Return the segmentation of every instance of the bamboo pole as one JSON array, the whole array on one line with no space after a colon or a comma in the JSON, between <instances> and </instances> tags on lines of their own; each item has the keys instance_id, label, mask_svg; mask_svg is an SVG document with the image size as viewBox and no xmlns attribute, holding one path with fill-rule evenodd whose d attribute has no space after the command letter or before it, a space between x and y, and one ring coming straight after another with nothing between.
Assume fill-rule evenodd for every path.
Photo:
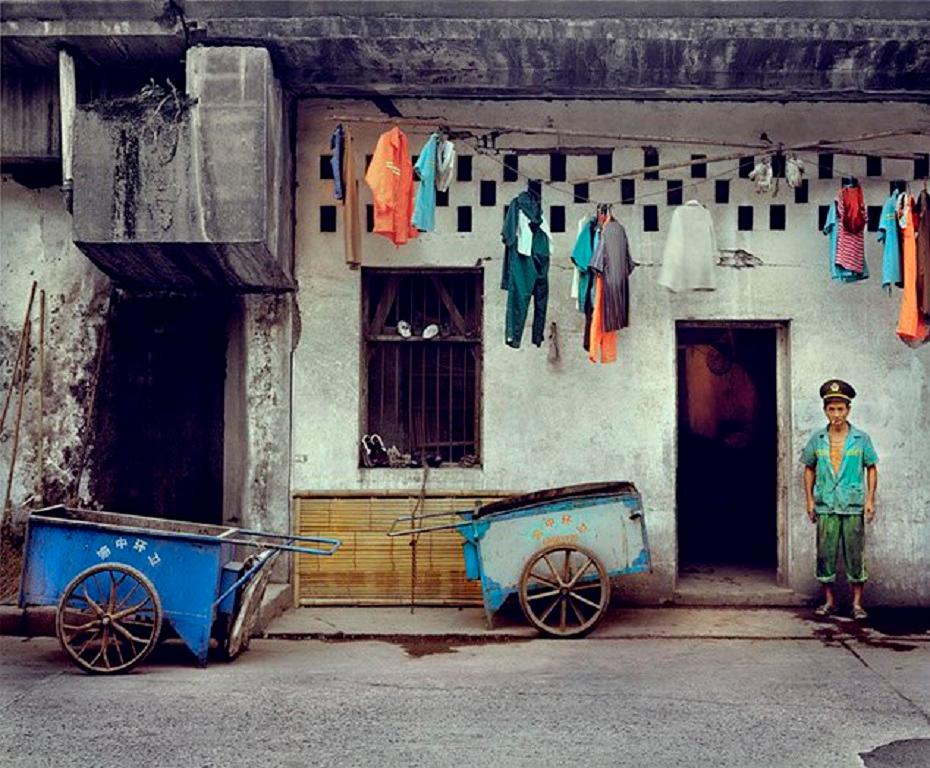
<instances>
[{"instance_id":1,"label":"bamboo pole","mask_svg":"<svg viewBox=\"0 0 930 768\"><path fill-rule=\"evenodd\" d=\"M28 301L23 325L21 331L17 353L11 376L10 385L5 397L2 413L0 416L0 432L2 432L14 388L15 388L17 373L21 366L28 323L29 325L37 285L37 281L33 280Z\"/></svg>"},{"instance_id":2,"label":"bamboo pole","mask_svg":"<svg viewBox=\"0 0 930 768\"><path fill-rule=\"evenodd\" d=\"M25 394L25 387L28 371L28 346L25 354L19 384L17 407L7 482L3 505L2 518L0 522L0 528L4 527L9 521L13 477L18 451L23 405ZM27 342L31 337L31 322L27 315L25 331Z\"/></svg>"},{"instance_id":3,"label":"bamboo pole","mask_svg":"<svg viewBox=\"0 0 930 768\"><path fill-rule=\"evenodd\" d=\"M45 464L44 457L44 447L45 439L44 422L45 400L45 345L46 323L46 294L44 288L40 291L39 312L39 352L38 356L39 374L38 390L39 388L38 439L38 497L40 505L44 505L44 492L45 488L44 477Z\"/></svg>"}]
</instances>

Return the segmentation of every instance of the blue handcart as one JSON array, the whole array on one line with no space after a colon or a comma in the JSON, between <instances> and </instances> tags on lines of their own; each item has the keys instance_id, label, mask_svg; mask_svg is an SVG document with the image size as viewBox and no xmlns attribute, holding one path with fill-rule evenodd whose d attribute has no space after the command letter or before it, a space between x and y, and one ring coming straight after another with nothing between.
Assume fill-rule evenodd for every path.
<instances>
[{"instance_id":1,"label":"blue handcart","mask_svg":"<svg viewBox=\"0 0 930 768\"><path fill-rule=\"evenodd\" d=\"M612 578L650 570L650 556L641 496L631 482L612 482L569 486L509 497L466 511L397 517L387 534L391 536L415 536L441 530L454 530L461 534L467 579L481 581L483 600L489 626L493 626L494 616L510 595L517 594L525 618L544 635L561 638L578 637L590 632L602 619L609 605Z\"/></svg>"},{"instance_id":2,"label":"blue handcart","mask_svg":"<svg viewBox=\"0 0 930 768\"><path fill-rule=\"evenodd\" d=\"M19 605L57 605L56 632L63 648L77 666L91 673L125 673L145 659L162 637L163 622L169 625L202 665L206 664L211 636L217 641L223 654L230 659L246 648L271 572L271 567L282 551L324 556L332 555L341 545L337 539L274 534L254 530L55 506L33 512L28 520ZM239 546L257 550L240 561L235 559Z\"/></svg>"}]
</instances>

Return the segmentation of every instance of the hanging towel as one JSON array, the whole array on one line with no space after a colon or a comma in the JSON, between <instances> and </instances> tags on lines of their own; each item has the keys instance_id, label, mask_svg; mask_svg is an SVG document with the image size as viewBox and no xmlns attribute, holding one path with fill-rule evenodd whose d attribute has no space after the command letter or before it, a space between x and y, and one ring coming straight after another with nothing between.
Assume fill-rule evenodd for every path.
<instances>
[{"instance_id":1,"label":"hanging towel","mask_svg":"<svg viewBox=\"0 0 930 768\"><path fill-rule=\"evenodd\" d=\"M714 290L716 286L715 268L718 254L713 222L709 211L697 201L691 200L681 206L677 207L671 221L663 253L662 264L658 280L659 284L674 292L693 290Z\"/></svg>"},{"instance_id":2,"label":"hanging towel","mask_svg":"<svg viewBox=\"0 0 930 768\"><path fill-rule=\"evenodd\" d=\"M436 189L442 192L446 192L450 185L454 170L456 156L456 152L453 143L446 139L440 143L437 154Z\"/></svg>"},{"instance_id":3,"label":"hanging towel","mask_svg":"<svg viewBox=\"0 0 930 768\"><path fill-rule=\"evenodd\" d=\"M372 191L374 203L374 233L384 236L397 246L403 244L418 236L418 231L411 223L414 190L413 169L406 136L397 126L380 136L365 179Z\"/></svg>"},{"instance_id":4,"label":"hanging towel","mask_svg":"<svg viewBox=\"0 0 930 768\"><path fill-rule=\"evenodd\" d=\"M416 164L414 168L419 178L419 183L416 194L412 223L418 230L426 232L435 231L436 188L435 184L437 165L437 150L438 134L433 133L428 139L421 150Z\"/></svg>"}]
</instances>

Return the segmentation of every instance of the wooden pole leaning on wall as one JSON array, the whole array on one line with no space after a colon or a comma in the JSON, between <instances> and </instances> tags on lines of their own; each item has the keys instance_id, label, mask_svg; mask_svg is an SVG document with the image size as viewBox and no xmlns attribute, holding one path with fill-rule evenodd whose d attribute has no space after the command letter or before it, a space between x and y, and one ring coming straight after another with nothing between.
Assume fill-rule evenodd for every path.
<instances>
[{"instance_id":1,"label":"wooden pole leaning on wall","mask_svg":"<svg viewBox=\"0 0 930 768\"><path fill-rule=\"evenodd\" d=\"M28 355L28 349L24 357L24 350L27 331L30 320L37 285L37 281L33 281L31 288L16 355L11 374L10 384L5 397L2 412L0 416L0 434L5 426L5 421L12 395L17 379L17 375L21 367L25 367L23 361Z\"/></svg>"},{"instance_id":2,"label":"wooden pole leaning on wall","mask_svg":"<svg viewBox=\"0 0 930 768\"><path fill-rule=\"evenodd\" d=\"M45 345L46 323L46 294L44 288L39 294L39 334L38 343L39 347L38 356L38 439L38 472L37 495L40 506L44 506L44 496L45 484L44 480L45 462L44 446L45 440L44 420L45 404Z\"/></svg>"},{"instance_id":3,"label":"wooden pole leaning on wall","mask_svg":"<svg viewBox=\"0 0 930 768\"><path fill-rule=\"evenodd\" d=\"M24 335L26 339L26 347L22 356L23 362L20 369L17 406L7 481L2 512L0 519L0 527L5 527L9 521L13 478L19 446L19 441L26 381L28 377L28 345L31 339L31 320L28 315L24 329Z\"/></svg>"}]
</instances>

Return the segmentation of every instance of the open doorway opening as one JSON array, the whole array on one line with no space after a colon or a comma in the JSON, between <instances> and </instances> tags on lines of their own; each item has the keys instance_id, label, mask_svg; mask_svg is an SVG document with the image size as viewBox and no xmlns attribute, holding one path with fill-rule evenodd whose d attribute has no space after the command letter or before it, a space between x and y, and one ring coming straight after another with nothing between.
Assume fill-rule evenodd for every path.
<instances>
[{"instance_id":1,"label":"open doorway opening","mask_svg":"<svg viewBox=\"0 0 930 768\"><path fill-rule=\"evenodd\" d=\"M137 296L115 293L110 314L107 345L98 386L95 426L92 496L109 510L132 514L218 524L223 520L224 392L229 301L223 297Z\"/></svg>"},{"instance_id":2,"label":"open doorway opening","mask_svg":"<svg viewBox=\"0 0 930 768\"><path fill-rule=\"evenodd\" d=\"M719 580L775 584L778 552L777 530L778 436L776 379L777 325L716 322L712 323L679 323L677 329L678 420L677 495L679 570L683 576L712 574Z\"/></svg>"}]
</instances>

